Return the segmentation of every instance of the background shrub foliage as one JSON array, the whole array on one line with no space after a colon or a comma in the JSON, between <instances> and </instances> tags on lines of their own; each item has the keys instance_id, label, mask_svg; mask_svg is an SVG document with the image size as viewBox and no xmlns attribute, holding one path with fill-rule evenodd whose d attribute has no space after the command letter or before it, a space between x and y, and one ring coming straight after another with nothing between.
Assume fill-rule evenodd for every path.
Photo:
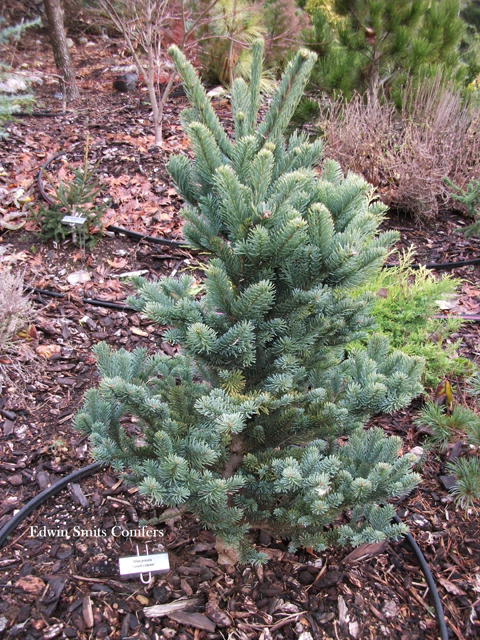
<instances>
[{"instance_id":1,"label":"background shrub foliage","mask_svg":"<svg viewBox=\"0 0 480 640\"><path fill-rule=\"evenodd\" d=\"M468 359L458 355L457 350L461 340L451 340L464 321L460 318L434 318L439 312L438 303L452 296L459 284L459 280L445 276L437 280L435 274L423 267L416 269L411 268L412 251L400 257L399 266L382 270L360 290L367 289L376 292L376 299L373 309L373 314L377 323L376 331L386 336L394 348L402 349L405 353L423 357L426 363L423 378L425 386L434 390L443 378L467 378L475 372L475 365Z\"/></svg>"},{"instance_id":2,"label":"background shrub foliage","mask_svg":"<svg viewBox=\"0 0 480 640\"><path fill-rule=\"evenodd\" d=\"M472 95L463 96L459 90L442 82L442 77L438 76L432 80L428 78L416 85L407 83L402 94L403 107L399 110L387 100L371 105L358 93L347 103L340 97L326 104L318 123L328 145L328 154L341 163L342 167L361 173L378 188L381 199L390 206L413 215L417 221L431 219L449 209L458 207L455 197L457 190L445 181L446 177L461 189L480 174L480 137L478 133L480 110L478 99Z\"/></svg>"},{"instance_id":3,"label":"background shrub foliage","mask_svg":"<svg viewBox=\"0 0 480 640\"><path fill-rule=\"evenodd\" d=\"M480 69L480 23L477 3L472 0L386 0L269 0L262 2L247 0L220 0L182 3L181 20L174 0L163 0L164 15L161 43L174 42L199 64L203 78L210 84L222 83L228 90L235 78L250 79L252 62L251 43L259 36L266 40L265 59L261 82L262 88L272 91L282 69L302 43L318 54L308 89L312 95L303 100L297 113L297 121L308 125L315 124L328 144L327 154L340 162L344 171L354 170L378 187L382 202L413 215L417 221L432 218L453 206L465 210L452 196L456 187L462 191L470 181L480 178L478 123L480 119L478 76ZM197 25L190 30L184 42L186 25ZM132 0L114 6L136 5ZM164 60L159 56L160 69L164 69Z\"/></svg>"}]
</instances>

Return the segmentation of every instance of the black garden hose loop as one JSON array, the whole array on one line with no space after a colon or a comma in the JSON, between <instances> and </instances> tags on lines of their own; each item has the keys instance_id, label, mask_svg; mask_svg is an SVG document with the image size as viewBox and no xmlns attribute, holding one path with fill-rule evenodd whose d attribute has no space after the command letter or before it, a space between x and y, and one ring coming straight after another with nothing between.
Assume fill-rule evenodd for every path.
<instances>
[{"instance_id":1,"label":"black garden hose loop","mask_svg":"<svg viewBox=\"0 0 480 640\"><path fill-rule=\"evenodd\" d=\"M26 518L37 508L41 506L44 502L66 487L69 483L77 481L85 477L92 475L101 469L104 465L98 462L96 462L71 473L44 490L26 504L0 531L0 547L5 543L8 537L21 523ZM417 558L432 596L435 612L440 631L441 640L449 640L449 636L442 605L433 577L423 554L411 534L407 533L405 537ZM398 524L402 524L402 520L395 514L393 519Z\"/></svg>"},{"instance_id":2,"label":"black garden hose loop","mask_svg":"<svg viewBox=\"0 0 480 640\"><path fill-rule=\"evenodd\" d=\"M117 303L95 299L86 298L82 298L82 303L91 305L92 306L96 306L111 309L115 309L125 311L137 311L134 308L125 304Z\"/></svg>"},{"instance_id":3,"label":"black garden hose loop","mask_svg":"<svg viewBox=\"0 0 480 640\"><path fill-rule=\"evenodd\" d=\"M38 118L47 117L59 117L70 114L72 111L43 111L41 112L15 112L9 115L14 118L19 118L40 117Z\"/></svg>"},{"instance_id":4,"label":"black garden hose loop","mask_svg":"<svg viewBox=\"0 0 480 640\"><path fill-rule=\"evenodd\" d=\"M444 615L442 603L432 574L421 550L410 532L406 532L405 537L416 557L419 563L430 591L440 632L441 640L449 640L449 634ZM396 513L393 519L398 524L403 524L402 521Z\"/></svg>"},{"instance_id":5,"label":"black garden hose loop","mask_svg":"<svg viewBox=\"0 0 480 640\"><path fill-rule=\"evenodd\" d=\"M84 304L118 310L125 311L137 311L134 308L126 304L100 300L99 299L81 298L81 302ZM66 297L66 294L33 287L25 286L24 291L28 293L36 293L40 295L44 295L50 297L60 298L61 299Z\"/></svg>"},{"instance_id":6,"label":"black garden hose loop","mask_svg":"<svg viewBox=\"0 0 480 640\"><path fill-rule=\"evenodd\" d=\"M54 205L55 203L45 191L43 185L42 175L49 165L56 160L66 154L66 151L62 150L57 154L41 166L37 177L37 181L40 193L46 202L51 205Z\"/></svg>"},{"instance_id":7,"label":"black garden hose loop","mask_svg":"<svg viewBox=\"0 0 480 640\"><path fill-rule=\"evenodd\" d=\"M153 237L112 225L109 225L106 230L116 233L120 233L137 240L143 240L155 244L159 244L174 247L189 248L189 244L166 239ZM37 179L38 187L41 195L46 202L51 205L54 205L55 203L46 192L43 185L43 172L47 169L50 164L67 153L65 150L62 150L40 167Z\"/></svg>"},{"instance_id":8,"label":"black garden hose loop","mask_svg":"<svg viewBox=\"0 0 480 640\"><path fill-rule=\"evenodd\" d=\"M150 236L140 233L132 231L119 227L113 225L109 225L105 230L125 235L133 239L140 241L145 241L154 244L159 244L173 247L177 247L187 249L193 249L185 242L181 242L160 238Z\"/></svg>"},{"instance_id":9,"label":"black garden hose loop","mask_svg":"<svg viewBox=\"0 0 480 640\"><path fill-rule=\"evenodd\" d=\"M408 265L408 268L413 269L419 269L422 267L433 270L438 269L448 269L470 265L475 265L480 264L480 258L470 259L461 261L441 263L428 263L423 265L419 264L412 264ZM383 268L395 268L399 266L398 264L390 264L388 263L383 265Z\"/></svg>"},{"instance_id":10,"label":"black garden hose loop","mask_svg":"<svg viewBox=\"0 0 480 640\"><path fill-rule=\"evenodd\" d=\"M96 462L73 472L61 479L44 490L31 500L22 508L18 512L0 531L0 547L3 545L9 535L18 527L20 523L47 500L66 487L70 483L91 475L101 469L103 464Z\"/></svg>"}]
</instances>

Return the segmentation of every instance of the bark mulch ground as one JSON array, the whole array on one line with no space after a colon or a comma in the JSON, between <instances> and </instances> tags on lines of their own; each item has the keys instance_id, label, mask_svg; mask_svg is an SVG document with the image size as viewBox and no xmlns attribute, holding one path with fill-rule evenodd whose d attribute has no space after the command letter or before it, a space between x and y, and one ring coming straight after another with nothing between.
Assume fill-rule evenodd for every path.
<instances>
[{"instance_id":1,"label":"bark mulch ground","mask_svg":"<svg viewBox=\"0 0 480 640\"><path fill-rule=\"evenodd\" d=\"M50 498L16 529L0 552L0 633L10 638L118 638L200 640L297 639L433 639L439 637L431 600L415 558L404 542L314 554L305 549L289 554L287 542L253 530L252 539L271 559L264 567L241 567L231 574L219 565L212 535L189 516L143 532L138 522L160 514L135 490L123 484L109 468L103 470ZM173 353L171 346L162 342L162 330L134 312L85 305L82 297L121 303L131 291L121 274L142 271L149 279L195 267L198 257L183 250L133 242L126 237L104 237L85 255L73 243L40 244L37 224L30 218L22 229L0 235L0 261L24 272L27 285L63 294L63 299L34 294L38 340L29 346L38 358L29 365L33 373L22 398L11 389L0 399L0 526L46 486L91 462L86 438L71 426L84 392L98 380L91 348L100 341L130 349L136 346ZM35 183L38 167L64 148L69 162L81 163L86 132L90 134L92 156L113 200L106 214L106 222L158 237L181 239L180 204L164 171L168 153L187 148L177 115L186 103L181 97L173 99L166 110L164 149L154 150L146 94L141 85L134 93L114 93L110 68L122 61L120 43L93 37L87 45L76 43L72 50L83 96L78 104L56 117L26 117L9 125L9 138L3 144L0 176L4 210L24 212L14 204L16 189L39 201ZM420 487L396 506L424 553L438 584L451 634L459 640L480 637L480 525L475 513L466 514L456 508L441 480L445 460L427 448ZM478 257L478 242L452 232L461 220L452 213L424 229L415 228L410 221L392 215L385 226L401 231L401 247L414 243L420 263ZM44 82L36 89L38 110L57 111L55 71L45 32L30 32L18 45L14 64L29 63ZM171 570L144 583L119 577L118 558L144 552L146 542L150 552L168 552ZM413 424L419 402L406 410L372 420L386 430L403 438L405 452L426 441ZM454 271L471 286L462 297L466 313L478 313L480 272L476 266ZM478 324L467 324L462 330L464 354L479 361ZM222 118L228 115L228 103L217 100L215 107ZM162 617L148 617L152 605L165 605ZM81 285L72 274L87 270L91 279ZM62 159L52 165L52 172L68 172Z\"/></svg>"}]
</instances>

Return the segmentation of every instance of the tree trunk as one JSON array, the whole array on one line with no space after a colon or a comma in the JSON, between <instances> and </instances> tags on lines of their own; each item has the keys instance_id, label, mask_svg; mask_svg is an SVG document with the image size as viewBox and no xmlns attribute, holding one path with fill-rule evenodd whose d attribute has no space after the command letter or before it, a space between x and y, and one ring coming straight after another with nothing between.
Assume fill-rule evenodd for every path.
<instances>
[{"instance_id":1,"label":"tree trunk","mask_svg":"<svg viewBox=\"0 0 480 640\"><path fill-rule=\"evenodd\" d=\"M64 22L63 9L61 4L61 0L44 0L44 4L47 18L50 37L55 63L63 82L62 90L68 101L73 101L79 99L79 92L75 78L75 72L69 54L64 26Z\"/></svg>"},{"instance_id":2,"label":"tree trunk","mask_svg":"<svg viewBox=\"0 0 480 640\"><path fill-rule=\"evenodd\" d=\"M236 472L242 463L244 456L244 440L242 436L237 434L232 434L230 445L230 456L223 471L222 476L227 479L232 477Z\"/></svg>"},{"instance_id":3,"label":"tree trunk","mask_svg":"<svg viewBox=\"0 0 480 640\"><path fill-rule=\"evenodd\" d=\"M378 50L374 50L373 54L372 61L367 79L367 95L368 105L371 107L378 105L380 86L380 61L381 55Z\"/></svg>"}]
</instances>

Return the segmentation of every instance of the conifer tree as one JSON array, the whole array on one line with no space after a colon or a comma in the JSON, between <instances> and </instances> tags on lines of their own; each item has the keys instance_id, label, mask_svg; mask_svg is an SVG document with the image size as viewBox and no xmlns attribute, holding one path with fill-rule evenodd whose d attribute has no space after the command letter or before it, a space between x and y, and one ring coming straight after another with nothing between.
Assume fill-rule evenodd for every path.
<instances>
[{"instance_id":1,"label":"conifer tree","mask_svg":"<svg viewBox=\"0 0 480 640\"><path fill-rule=\"evenodd\" d=\"M476 0L467 0L462 3L461 17L465 24L465 31L460 46L461 57L463 62L467 65L468 70L467 81L474 82L473 87L478 88L480 71L480 3Z\"/></svg>"},{"instance_id":2,"label":"conifer tree","mask_svg":"<svg viewBox=\"0 0 480 640\"><path fill-rule=\"evenodd\" d=\"M211 255L202 286L189 275L152 282L137 277L138 296L128 302L155 322L169 326L162 338L180 346L179 356L148 355L144 349L111 351L104 343L95 348L102 379L98 388L89 390L75 425L90 434L94 456L120 471L156 504L168 507L161 520L189 510L216 534L220 547L234 551L243 562L263 560L248 541L248 528L260 527L291 539L291 547L307 546L320 550L329 544L361 544L399 535L404 528L391 522L394 508L385 501L409 492L418 482L410 455L400 456L400 439L386 437L380 429L362 429L370 415L403 407L420 391L421 360L390 351L386 339L373 336L364 350L348 347L371 330L371 295L353 295L351 291L380 269L396 233L376 234L386 208L373 198L372 188L360 176L343 174L337 163L327 160L320 166L323 146L294 133L287 142L283 137L315 62L315 54L302 50L289 64L259 125L258 120L263 42L254 43L251 84L236 78L232 87L234 139L222 127L191 64L175 46L169 49L191 105L180 116L195 158L171 156L168 169L184 201L184 234L192 246ZM328 527L343 514L343 525ZM128 415L135 416L135 424L128 424Z\"/></svg>"},{"instance_id":3,"label":"conifer tree","mask_svg":"<svg viewBox=\"0 0 480 640\"><path fill-rule=\"evenodd\" d=\"M415 77L422 73L432 75L440 73L452 78L463 72L460 66L459 47L464 28L460 15L460 0L440 0L433 2L426 0L334 0L327 6L334 12L334 22L322 1L311 0L308 6L312 12L312 21L316 34L315 39L321 56L315 74L316 83L326 90L340 89L347 97L355 90L366 94L370 102L375 104L383 87L394 84L402 85L407 77Z\"/></svg>"}]
</instances>

